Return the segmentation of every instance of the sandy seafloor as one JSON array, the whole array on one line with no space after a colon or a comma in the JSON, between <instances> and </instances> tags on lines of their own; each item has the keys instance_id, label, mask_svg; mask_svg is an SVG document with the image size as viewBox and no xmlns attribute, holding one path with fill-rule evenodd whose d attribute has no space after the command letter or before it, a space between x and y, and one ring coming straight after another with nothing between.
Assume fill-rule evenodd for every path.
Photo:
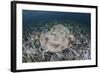
<instances>
[{"instance_id":1,"label":"sandy seafloor","mask_svg":"<svg viewBox=\"0 0 100 73\"><path fill-rule=\"evenodd\" d=\"M82 13L60 12L41 11L24 10L23 11L23 26L22 30L23 28L22 34L23 32L22 36L23 34L22 41L22 61L23 63L36 62L41 62L58 61L62 61L79 60L90 60L91 58L91 29L91 25L90 21L91 17L89 13ZM53 52L47 51L43 48L42 48L38 37L39 37L41 33L45 33L49 31L53 26L57 25L60 24L64 26L65 27L67 27L74 36L76 40L75 41L75 42L71 48L67 48L59 52Z\"/></svg>"}]
</instances>

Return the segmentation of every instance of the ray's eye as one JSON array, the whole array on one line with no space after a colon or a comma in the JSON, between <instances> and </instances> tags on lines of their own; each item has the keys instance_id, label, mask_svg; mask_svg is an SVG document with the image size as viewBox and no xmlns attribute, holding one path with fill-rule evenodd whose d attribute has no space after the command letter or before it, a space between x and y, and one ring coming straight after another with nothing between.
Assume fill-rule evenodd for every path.
<instances>
[{"instance_id":1,"label":"ray's eye","mask_svg":"<svg viewBox=\"0 0 100 73\"><path fill-rule=\"evenodd\" d=\"M51 35L56 36L56 32L52 32Z\"/></svg>"}]
</instances>

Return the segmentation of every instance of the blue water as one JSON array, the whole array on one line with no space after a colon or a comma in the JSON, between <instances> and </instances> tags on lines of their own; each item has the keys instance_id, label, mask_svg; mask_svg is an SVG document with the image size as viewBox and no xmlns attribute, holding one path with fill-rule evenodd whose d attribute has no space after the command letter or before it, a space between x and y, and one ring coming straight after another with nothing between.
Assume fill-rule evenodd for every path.
<instances>
[{"instance_id":1,"label":"blue water","mask_svg":"<svg viewBox=\"0 0 100 73\"><path fill-rule=\"evenodd\" d=\"M91 14L89 13L82 13L68 12L62 12L48 11L41 11L27 10L23 10L22 14L23 18L22 16L23 20L23 30L26 30L24 29L30 26L33 27L33 26L38 28L39 27L44 26L44 24L51 22L58 22L59 23L64 22L68 20L70 20L70 21L78 23L82 26L87 26L85 27L90 28L91 24L90 18L91 20ZM77 26L76 23L75 26Z\"/></svg>"}]
</instances>

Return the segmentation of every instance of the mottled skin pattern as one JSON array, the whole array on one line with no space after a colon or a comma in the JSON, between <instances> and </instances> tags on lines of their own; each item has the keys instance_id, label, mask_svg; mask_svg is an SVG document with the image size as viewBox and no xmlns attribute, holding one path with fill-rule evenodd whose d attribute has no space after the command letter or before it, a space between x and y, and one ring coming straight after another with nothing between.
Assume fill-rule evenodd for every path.
<instances>
[{"instance_id":1,"label":"mottled skin pattern","mask_svg":"<svg viewBox=\"0 0 100 73\"><path fill-rule=\"evenodd\" d=\"M42 47L43 48L51 52L59 52L63 50L72 46L74 41L75 41L75 39L74 35L71 34L68 28L67 28L60 24L54 26L50 29L51 30L45 33L42 33L40 37L40 43Z\"/></svg>"}]
</instances>

